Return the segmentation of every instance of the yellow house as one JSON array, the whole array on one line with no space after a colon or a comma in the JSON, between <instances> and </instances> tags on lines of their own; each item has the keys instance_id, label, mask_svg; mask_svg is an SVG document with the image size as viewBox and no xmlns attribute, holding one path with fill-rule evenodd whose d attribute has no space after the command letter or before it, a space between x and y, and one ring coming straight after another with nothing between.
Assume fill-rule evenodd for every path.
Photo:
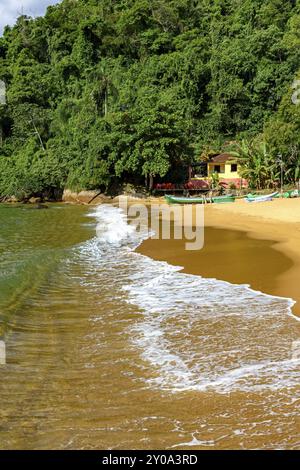
<instances>
[{"instance_id":1,"label":"yellow house","mask_svg":"<svg viewBox=\"0 0 300 470\"><path fill-rule=\"evenodd\" d=\"M230 154L223 153L212 158L208 162L203 162L200 166L200 172L196 172L190 176L192 176L191 180L201 180L204 182L209 183L213 174L216 173L219 175L219 180L220 184L226 187L233 185L237 187L237 188L248 187L248 183L247 180L243 179L240 173L240 168L238 164L236 159Z\"/></svg>"}]
</instances>

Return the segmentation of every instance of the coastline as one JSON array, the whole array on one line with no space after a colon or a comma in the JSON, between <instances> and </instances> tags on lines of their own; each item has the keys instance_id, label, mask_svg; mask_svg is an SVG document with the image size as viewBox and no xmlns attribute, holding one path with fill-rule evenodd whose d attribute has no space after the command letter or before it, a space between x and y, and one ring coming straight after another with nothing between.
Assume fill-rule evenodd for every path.
<instances>
[{"instance_id":1,"label":"coastline","mask_svg":"<svg viewBox=\"0 0 300 470\"><path fill-rule=\"evenodd\" d=\"M295 303L292 309L294 315L300 318L300 291L299 287L300 271L300 198L295 199L276 199L271 202L248 204L240 199L233 204L217 204L204 206L205 214L205 244L204 249L197 252L185 250L186 240L157 240L149 238L142 243L136 251L158 261L165 261L172 265L182 266L182 272L225 281L235 284L247 284L251 289L270 295L292 299ZM151 206L165 203L165 199L151 197L143 199L135 197L128 197L128 204L133 204ZM91 205L81 202L62 201L65 205L95 206L106 204L119 205L119 196L113 199L97 200Z\"/></svg>"},{"instance_id":2,"label":"coastline","mask_svg":"<svg viewBox=\"0 0 300 470\"><path fill-rule=\"evenodd\" d=\"M299 448L296 418L299 414L295 401L299 385L298 362L291 359L293 342L299 339L299 324L290 316L289 302L266 297L239 286L183 275L171 266L131 252L143 238L128 226L127 219L120 209L110 204L104 204L89 212L85 206L50 206L48 211L9 210L1 235L6 244L3 260L5 269L11 281L11 267L24 258L30 262L13 271L14 289L2 277L2 307L11 309L5 341L8 358L1 394L6 411L0 436L2 448L95 448L121 448L202 449ZM213 256L222 264L210 266L211 272L224 274L227 265L239 262L239 256L251 259L254 251L266 266L273 261L269 274L271 280L288 270L294 264L282 252L273 249L275 242L248 237L246 232L228 229L227 217L224 221L225 229L207 225L210 236L207 241L208 252L198 253L175 250L176 257L182 254L185 262L199 271L198 261L205 255L203 268ZM172 263L173 241L148 240L154 256L165 256ZM223 211L232 210L234 205L206 207L206 223L215 217L219 224ZM80 410L75 426L83 430L74 440L74 409ZM98 240L95 236L95 224L99 224ZM232 251L239 255L234 261ZM107 426L114 431L107 434ZM39 420L45 414L48 420ZM26 435L20 431L26 426Z\"/></svg>"},{"instance_id":3,"label":"coastline","mask_svg":"<svg viewBox=\"0 0 300 470\"><path fill-rule=\"evenodd\" d=\"M300 271L300 199L278 199L271 202L252 204L248 204L240 200L234 204L212 205L205 206L205 247L198 252L185 250L185 240L157 240L149 239L143 242L137 251L154 259L167 262L173 265L182 266L183 272L202 276L208 278L214 278L236 284L247 284L254 290L275 296L289 298L296 302L292 310L294 315L300 317L300 291L299 287Z\"/></svg>"}]
</instances>

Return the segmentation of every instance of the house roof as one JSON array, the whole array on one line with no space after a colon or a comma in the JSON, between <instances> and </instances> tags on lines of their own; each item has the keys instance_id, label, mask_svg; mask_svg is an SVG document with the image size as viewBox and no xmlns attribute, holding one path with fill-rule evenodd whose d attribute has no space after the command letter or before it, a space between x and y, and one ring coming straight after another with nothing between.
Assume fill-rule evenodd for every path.
<instances>
[{"instance_id":1,"label":"house roof","mask_svg":"<svg viewBox=\"0 0 300 470\"><path fill-rule=\"evenodd\" d=\"M225 153L218 155L210 159L210 163L224 163L230 160L235 160L235 157L232 155L228 153Z\"/></svg>"}]
</instances>

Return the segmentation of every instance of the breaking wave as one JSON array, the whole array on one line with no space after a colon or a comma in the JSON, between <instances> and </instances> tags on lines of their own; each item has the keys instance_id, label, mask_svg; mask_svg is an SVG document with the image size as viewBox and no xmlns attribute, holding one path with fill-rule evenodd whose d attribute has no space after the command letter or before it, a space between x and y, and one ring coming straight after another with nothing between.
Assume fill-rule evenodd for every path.
<instances>
[{"instance_id":1,"label":"breaking wave","mask_svg":"<svg viewBox=\"0 0 300 470\"><path fill-rule=\"evenodd\" d=\"M295 353L300 331L299 323L292 313L293 300L271 296L251 290L248 285L233 285L227 282L182 273L181 268L153 260L133 251L149 235L146 225L137 233L134 226L129 224L123 210L109 205L102 205L89 215L97 219L97 237L86 243L82 249L97 269L115 279L115 291L123 294L126 302L137 308L137 319L126 332L130 336L133 346L139 350L142 360L151 367L151 376L145 379L151 387L157 387L171 392L216 390L220 394L234 391L259 392L263 390L278 391L288 388L292 391L300 382L299 356Z\"/></svg>"}]
</instances>

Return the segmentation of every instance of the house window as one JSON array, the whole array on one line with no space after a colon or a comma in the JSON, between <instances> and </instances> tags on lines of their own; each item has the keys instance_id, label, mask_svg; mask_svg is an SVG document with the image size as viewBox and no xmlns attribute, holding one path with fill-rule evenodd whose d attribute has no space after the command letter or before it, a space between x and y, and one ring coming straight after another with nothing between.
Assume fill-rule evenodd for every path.
<instances>
[{"instance_id":1,"label":"house window","mask_svg":"<svg viewBox=\"0 0 300 470\"><path fill-rule=\"evenodd\" d=\"M237 172L238 167L237 164L231 164L231 171L232 173Z\"/></svg>"},{"instance_id":2,"label":"house window","mask_svg":"<svg viewBox=\"0 0 300 470\"><path fill-rule=\"evenodd\" d=\"M219 173L217 174L221 173L221 166L219 165L215 165L214 168L214 173Z\"/></svg>"}]
</instances>

